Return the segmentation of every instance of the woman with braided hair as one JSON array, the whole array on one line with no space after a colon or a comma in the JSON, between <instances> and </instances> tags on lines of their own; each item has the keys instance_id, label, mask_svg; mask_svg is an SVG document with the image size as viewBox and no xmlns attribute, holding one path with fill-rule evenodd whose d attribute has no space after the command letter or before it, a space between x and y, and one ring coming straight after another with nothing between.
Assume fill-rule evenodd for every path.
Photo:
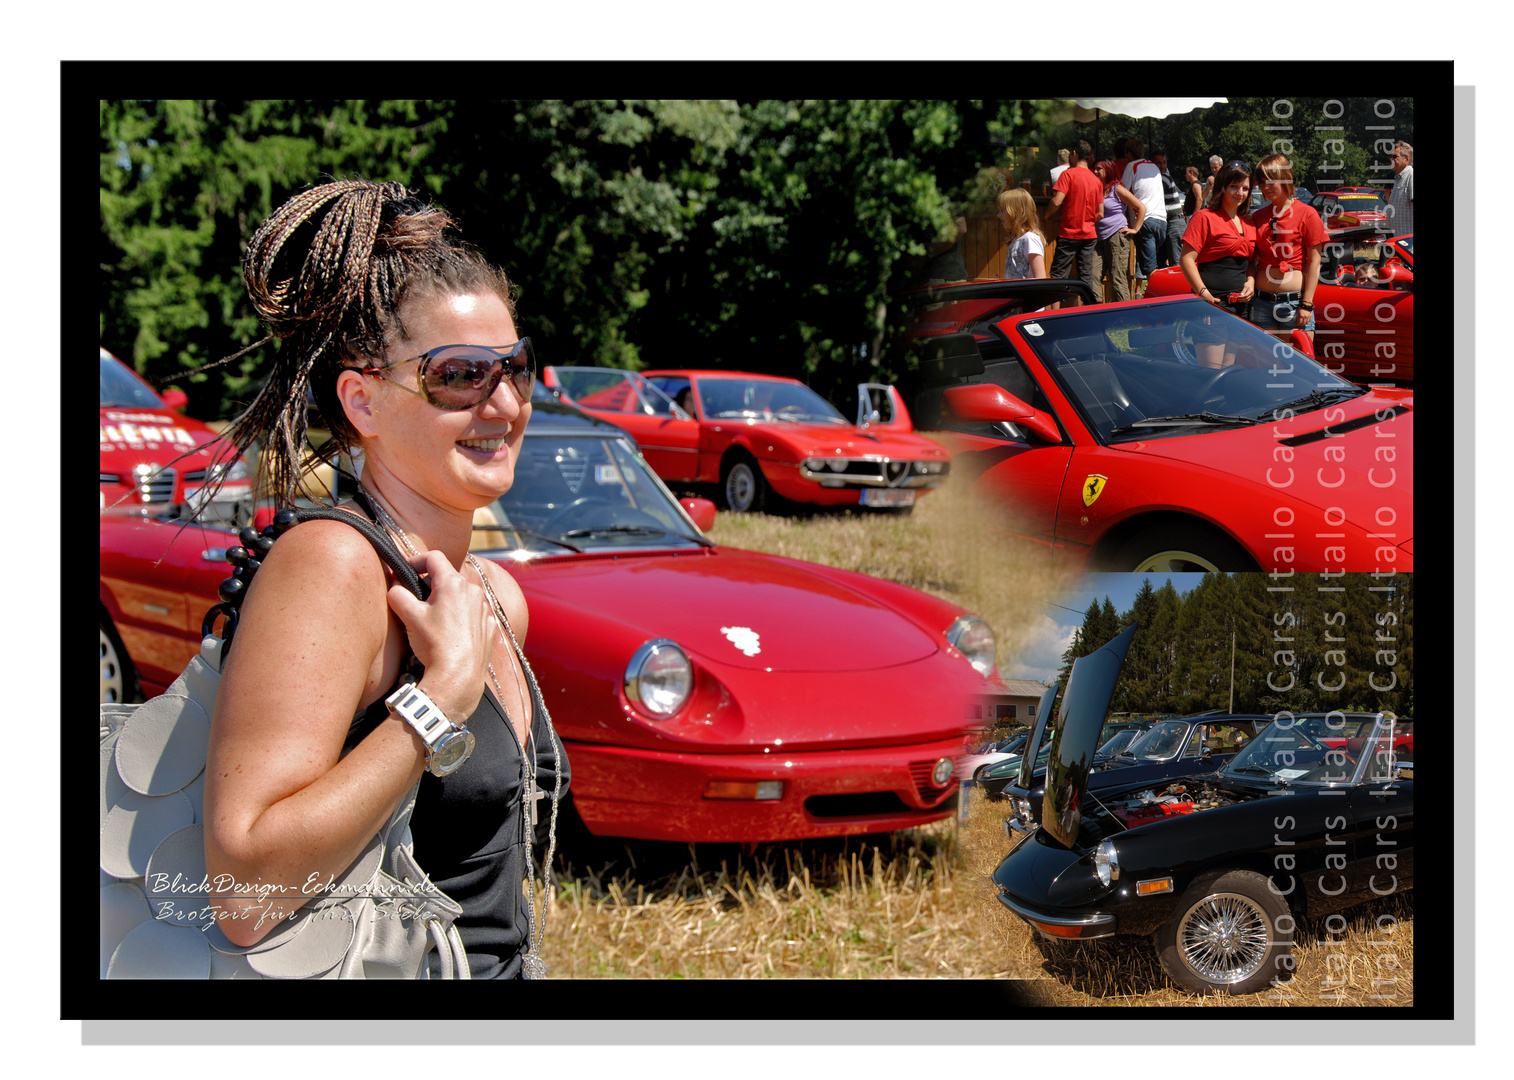
<instances>
[{"instance_id":1,"label":"woman with braided hair","mask_svg":"<svg viewBox=\"0 0 1514 1080\"><path fill-rule=\"evenodd\" d=\"M525 890L533 839L550 829L545 806L533 828L535 791L562 791L568 766L522 652L529 617L522 592L504 568L468 556L474 512L509 490L530 407L534 365L529 340L518 335L504 274L451 237L452 218L395 184L354 180L323 184L290 199L264 222L251 240L243 272L253 303L278 348L266 386L226 436L239 453L261 438L263 466L277 502L288 506L312 453L305 444L307 392L332 436L325 452L344 451L361 460L359 511L389 531L431 588L424 602L393 582L370 542L339 520L308 520L291 528L268 553L242 604L235 649L226 658L213 719L205 783L205 854L208 877L236 883L214 901L219 925L235 945L252 946L310 898L307 882L327 882L354 861L420 778L412 826L417 856L435 884L464 908L458 922L474 978L540 976L540 921ZM421 735L420 712L445 715L445 737ZM413 687L405 679L412 657L424 669Z\"/></svg>"}]
</instances>

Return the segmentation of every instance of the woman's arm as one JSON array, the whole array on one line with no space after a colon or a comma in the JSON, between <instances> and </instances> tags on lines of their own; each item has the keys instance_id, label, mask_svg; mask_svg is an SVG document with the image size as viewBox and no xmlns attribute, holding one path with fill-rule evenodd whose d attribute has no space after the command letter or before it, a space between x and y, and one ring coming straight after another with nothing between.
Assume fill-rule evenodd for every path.
<instances>
[{"instance_id":1,"label":"woman's arm","mask_svg":"<svg viewBox=\"0 0 1514 1080\"><path fill-rule=\"evenodd\" d=\"M1198 251L1184 240L1180 260L1180 264L1184 276L1193 292L1209 302L1217 306L1221 306L1221 301L1210 292L1204 285L1198 269Z\"/></svg>"},{"instance_id":2,"label":"woman's arm","mask_svg":"<svg viewBox=\"0 0 1514 1080\"><path fill-rule=\"evenodd\" d=\"M1123 184L1117 183L1114 186L1117 195L1123 202L1135 212L1136 216L1134 223L1127 227L1126 231L1129 235L1133 235L1139 231L1146 215L1146 209L1143 202L1136 197Z\"/></svg>"},{"instance_id":3,"label":"woman's arm","mask_svg":"<svg viewBox=\"0 0 1514 1080\"><path fill-rule=\"evenodd\" d=\"M235 944L248 945L262 939L360 854L423 772L424 744L407 723L390 717L344 757L340 756L353 717L397 681L406 649L405 627L389 612L387 575L370 543L341 522L316 521L301 524L278 540L247 593L234 651L229 655L218 693L206 765L205 838L208 877L225 877L242 890L213 899L221 927ZM433 573L433 599L425 605L432 621L412 635L411 647L428 666L420 686L453 719L468 717L482 692L482 662L476 684L469 687L468 665L483 633L481 589Z\"/></svg>"},{"instance_id":4,"label":"woman's arm","mask_svg":"<svg viewBox=\"0 0 1514 1080\"><path fill-rule=\"evenodd\" d=\"M1320 245L1312 245L1307 249L1304 261L1304 278L1301 291L1303 304L1311 305L1306 309L1301 303L1296 318L1297 325L1304 326L1313 315L1312 305L1319 281L1322 258Z\"/></svg>"}]
</instances>

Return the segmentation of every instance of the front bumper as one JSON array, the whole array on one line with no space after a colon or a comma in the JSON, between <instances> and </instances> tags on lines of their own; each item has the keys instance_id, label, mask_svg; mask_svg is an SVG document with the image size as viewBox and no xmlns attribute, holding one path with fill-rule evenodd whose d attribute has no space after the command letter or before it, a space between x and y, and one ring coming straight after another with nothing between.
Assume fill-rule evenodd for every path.
<instances>
[{"instance_id":1,"label":"front bumper","mask_svg":"<svg viewBox=\"0 0 1514 1080\"><path fill-rule=\"evenodd\" d=\"M591 832L600 835L685 842L763 842L899 830L947 818L957 807L958 781L953 777L944 788L934 788L929 771L939 759L960 757L962 746L959 736L930 742L895 747L849 748L799 753L712 754L654 751L579 742L565 744L574 772L573 803ZM782 797L762 800L706 798L711 780L741 783L782 781Z\"/></svg>"},{"instance_id":2,"label":"front bumper","mask_svg":"<svg viewBox=\"0 0 1514 1080\"><path fill-rule=\"evenodd\" d=\"M1041 913L1012 898L1002 888L998 894L998 901L1045 936L1063 940L1089 940L1113 936L1116 932L1117 919L1113 914L1096 913L1081 915L1050 915Z\"/></svg>"}]
</instances>

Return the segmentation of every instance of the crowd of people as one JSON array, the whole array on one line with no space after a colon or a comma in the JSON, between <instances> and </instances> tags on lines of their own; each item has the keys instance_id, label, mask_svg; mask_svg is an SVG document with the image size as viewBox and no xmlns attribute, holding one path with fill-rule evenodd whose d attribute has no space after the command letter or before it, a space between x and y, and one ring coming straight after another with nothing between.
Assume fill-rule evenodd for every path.
<instances>
[{"instance_id":1,"label":"crowd of people","mask_svg":"<svg viewBox=\"0 0 1514 1080\"><path fill-rule=\"evenodd\" d=\"M1313 337L1314 299L1327 232L1317 210L1297 198L1292 163L1284 154L1268 154L1253 166L1239 160L1208 159L1209 175L1201 184L1196 166L1187 168L1181 185L1170 176L1166 154L1157 150L1148 157L1139 139L1117 141L1117 158L1096 161L1086 139L1059 153L1044 222L1029 191L1011 187L997 197L998 215L1009 236L1004 278L1079 277L1102 299L1106 271L1116 300L1140 298L1154 269L1178 265L1194 294L1283 338L1297 327ZM1391 153L1396 182L1386 206L1392 235L1413 233L1413 146L1398 140ZM1217 367L1223 364L1223 341L1200 348L1200 362ZM1050 223L1060 214L1050 266L1045 259ZM1264 197L1258 209L1250 210L1252 186L1259 187ZM1137 269L1133 284L1127 271L1133 244Z\"/></svg>"}]
</instances>

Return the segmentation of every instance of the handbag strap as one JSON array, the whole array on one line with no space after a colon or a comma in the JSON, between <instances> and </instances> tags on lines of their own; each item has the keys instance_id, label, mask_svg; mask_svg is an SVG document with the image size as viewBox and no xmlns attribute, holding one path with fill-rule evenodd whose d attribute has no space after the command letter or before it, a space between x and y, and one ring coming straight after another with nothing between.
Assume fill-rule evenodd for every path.
<instances>
[{"instance_id":1,"label":"handbag strap","mask_svg":"<svg viewBox=\"0 0 1514 1080\"><path fill-rule=\"evenodd\" d=\"M426 600L430 590L387 533L371 521L352 513L334 508L284 508L275 514L273 522L259 533L250 527L241 529L238 535L243 545L227 549L225 558L235 569L233 576L222 582L219 591L221 601L209 610L202 621L201 638L212 636L217 616L226 616L221 635L223 656L229 651L238 622L240 605L252 578L277 537L304 521L320 519L344 522L359 532L370 542L381 559L402 585L421 600Z\"/></svg>"}]
</instances>

